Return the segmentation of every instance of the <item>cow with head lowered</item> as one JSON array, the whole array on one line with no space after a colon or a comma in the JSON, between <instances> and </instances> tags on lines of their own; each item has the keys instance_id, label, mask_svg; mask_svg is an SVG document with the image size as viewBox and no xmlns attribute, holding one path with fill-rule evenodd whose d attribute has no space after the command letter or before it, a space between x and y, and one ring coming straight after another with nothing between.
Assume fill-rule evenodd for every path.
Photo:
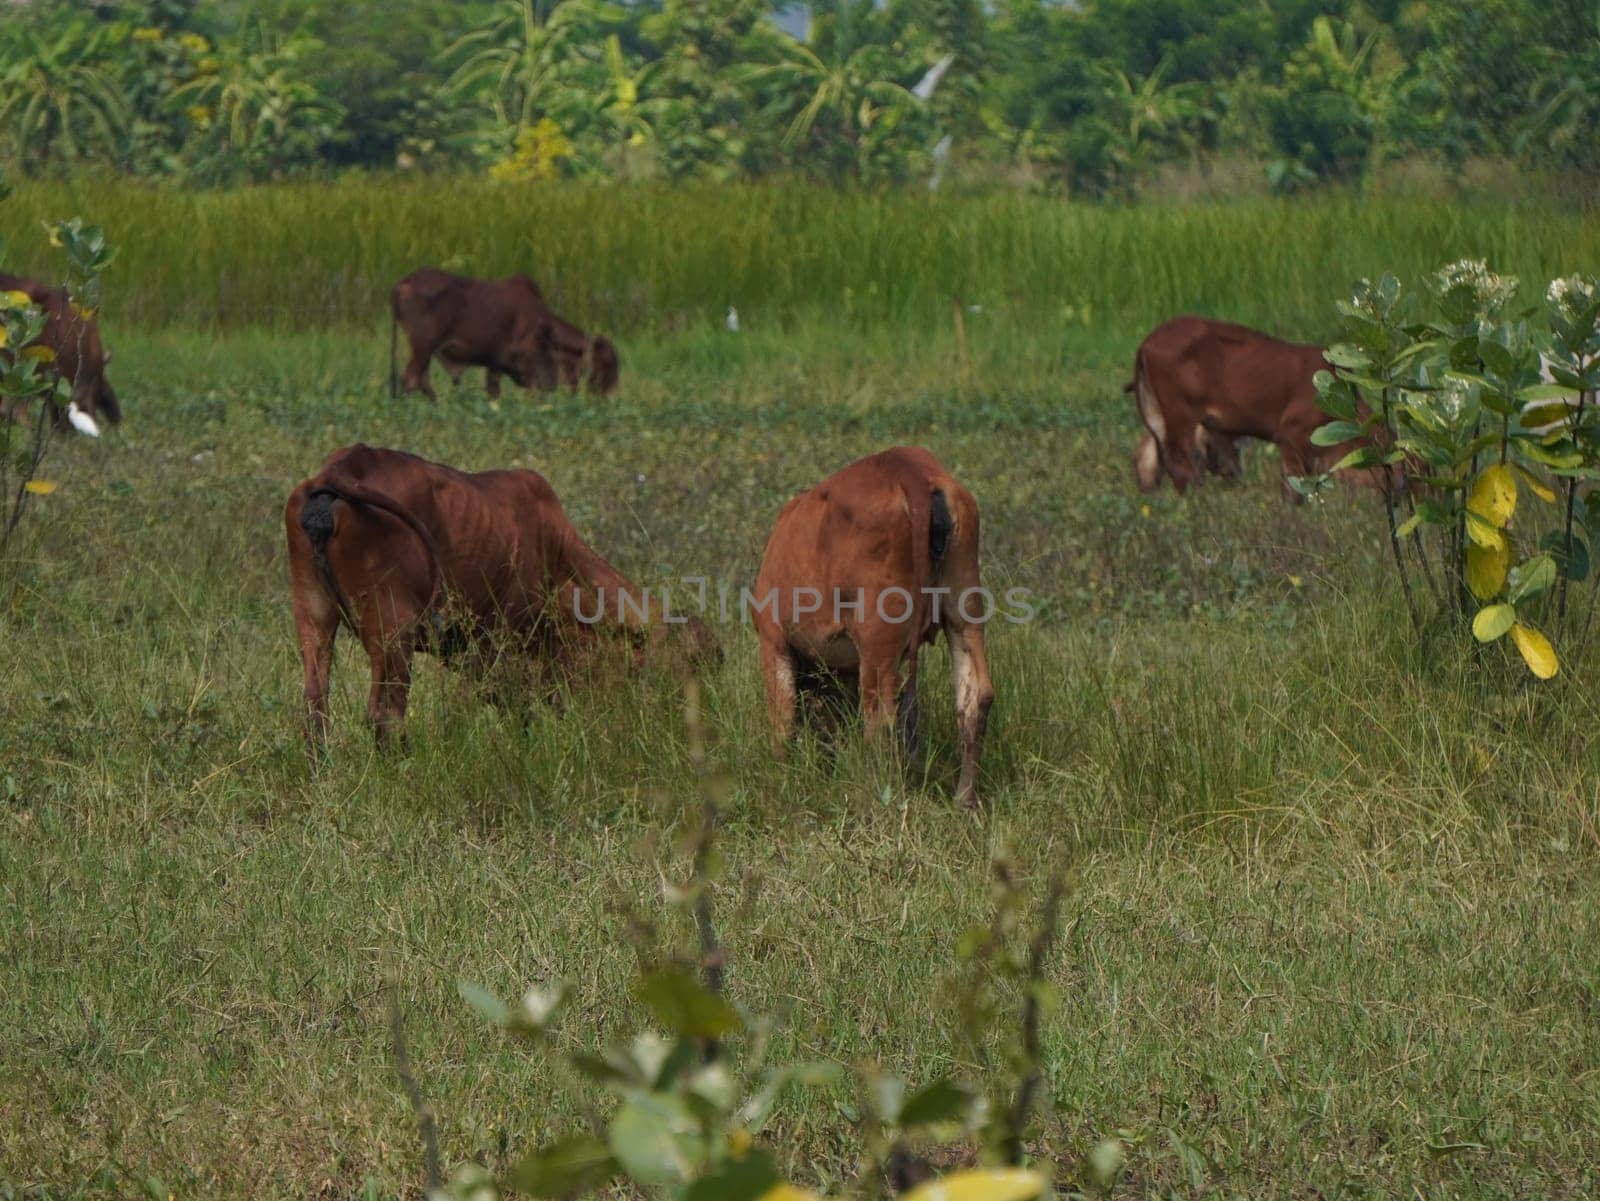
<instances>
[{"instance_id":1,"label":"cow with head lowered","mask_svg":"<svg viewBox=\"0 0 1600 1201\"><path fill-rule=\"evenodd\" d=\"M99 421L114 424L121 420L121 404L105 373L112 354L104 345L96 316L76 306L67 290L26 278L0 273L0 293L15 293L45 312L45 321L36 344L51 351L51 368L69 389L68 414L74 427L94 435Z\"/></svg>"},{"instance_id":2,"label":"cow with head lowered","mask_svg":"<svg viewBox=\"0 0 1600 1201\"><path fill-rule=\"evenodd\" d=\"M553 312L537 285L523 274L498 280L477 280L426 267L405 277L392 288L391 394L420 390L431 399L436 397L428 377L432 358L437 357L455 380L469 366L486 370L486 392L498 398L502 375L531 390L552 390L559 386L607 394L615 388L619 373L617 350L608 338L591 336ZM408 341L409 358L398 380L394 377L395 343L402 328Z\"/></svg>"},{"instance_id":3,"label":"cow with head lowered","mask_svg":"<svg viewBox=\"0 0 1600 1201\"><path fill-rule=\"evenodd\" d=\"M925 448L897 447L860 459L795 497L782 509L768 541L758 573L752 615L757 630L773 736L780 751L803 716L827 717L844 704L860 703L868 738L898 727L908 760L918 759L918 660L920 648L944 634L951 656L961 760L956 796L964 806L977 804L977 772L993 693L985 652L984 623L990 613L979 577L979 513L974 497Z\"/></svg>"},{"instance_id":4,"label":"cow with head lowered","mask_svg":"<svg viewBox=\"0 0 1600 1201\"><path fill-rule=\"evenodd\" d=\"M523 681L539 695L550 697L586 663L609 630L644 655L676 646L693 666L704 666L720 656L713 635L696 618L671 616L594 551L572 526L548 481L530 469L465 472L403 452L357 444L337 451L290 495L285 512L293 612L304 672L308 744L316 751L326 735L328 686L336 635L342 624L359 638L371 664L368 716L381 747L403 732L413 657L419 650L434 653L448 664Z\"/></svg>"},{"instance_id":5,"label":"cow with head lowered","mask_svg":"<svg viewBox=\"0 0 1600 1201\"><path fill-rule=\"evenodd\" d=\"M1280 450L1285 496L1298 499L1287 478L1323 472L1351 447L1316 447L1310 435L1328 419L1317 403L1315 375L1328 367L1321 346L1286 342L1233 323L1184 315L1161 324L1143 341L1136 355L1134 377L1126 390L1133 393L1145 432L1133 457L1139 489L1152 492L1166 476L1180 494L1207 473L1235 476L1239 473L1238 440L1249 437L1271 442Z\"/></svg>"}]
</instances>

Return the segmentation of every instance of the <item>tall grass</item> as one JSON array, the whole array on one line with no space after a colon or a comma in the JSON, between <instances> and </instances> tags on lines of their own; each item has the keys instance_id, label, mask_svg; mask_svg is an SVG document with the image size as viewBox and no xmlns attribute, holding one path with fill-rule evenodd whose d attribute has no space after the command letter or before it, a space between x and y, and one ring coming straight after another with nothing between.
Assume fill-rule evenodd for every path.
<instances>
[{"instance_id":1,"label":"tall grass","mask_svg":"<svg viewBox=\"0 0 1600 1201\"><path fill-rule=\"evenodd\" d=\"M718 321L731 302L754 327L821 318L857 326L924 326L948 321L952 295L1032 325L1147 326L1179 310L1225 314L1307 338L1327 331L1330 304L1358 275L1389 270L1414 276L1456 256L1486 256L1497 269L1539 279L1600 259L1600 219L1540 201L1512 208L1347 195L1121 208L1074 204L1013 192L973 195L843 192L796 184L675 188L556 185L508 188L479 181L351 177L327 184L299 183L232 191L183 193L97 180L27 184L0 211L0 236L9 236L22 269L50 269L39 221L77 212L104 223L123 253L111 281L113 322L148 328L372 329L382 321L391 283L418 265L436 264L487 277L526 270L577 318L618 334L665 333Z\"/></svg>"}]
</instances>

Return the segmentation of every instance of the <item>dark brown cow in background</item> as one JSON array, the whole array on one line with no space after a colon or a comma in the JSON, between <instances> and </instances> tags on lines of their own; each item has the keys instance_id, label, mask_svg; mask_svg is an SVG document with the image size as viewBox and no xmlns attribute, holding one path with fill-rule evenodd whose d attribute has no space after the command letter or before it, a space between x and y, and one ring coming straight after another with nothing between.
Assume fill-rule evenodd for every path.
<instances>
[{"instance_id":1,"label":"dark brown cow in background","mask_svg":"<svg viewBox=\"0 0 1600 1201\"><path fill-rule=\"evenodd\" d=\"M500 667L525 672L527 683L546 697L583 662L606 628L621 629L641 648L678 633L692 663L702 665L719 657L713 634L693 617L674 621L591 548L572 526L549 482L532 470L502 470L468 473L409 454L357 444L334 452L318 474L294 488L285 510L294 616L304 672L308 740L314 751L326 734L328 683L337 631L342 622L360 638L372 666L368 715L381 746L403 729L413 656L419 649L436 653L449 664L485 669L501 655Z\"/></svg>"},{"instance_id":2,"label":"dark brown cow in background","mask_svg":"<svg viewBox=\"0 0 1600 1201\"><path fill-rule=\"evenodd\" d=\"M993 691L987 667L983 622L989 614L986 597L979 601L979 512L974 498L926 449L901 447L887 450L853 463L791 500L781 511L766 547L756 583L754 610L773 734L780 750L795 730L798 706L859 697L869 737L898 724L910 760L918 758L917 651L943 631L950 650L961 750L957 800L966 805L977 804L976 777Z\"/></svg>"},{"instance_id":3,"label":"dark brown cow in background","mask_svg":"<svg viewBox=\"0 0 1600 1201\"><path fill-rule=\"evenodd\" d=\"M417 390L436 400L428 375L430 363L435 354L455 380L468 366L485 368L487 394L498 398L502 374L528 389L551 390L560 385L608 393L617 383L618 365L615 347L605 338L592 338L553 312L535 282L523 275L492 281L477 280L426 267L400 279L391 292L391 395ZM402 327L407 335L409 359L398 382L394 377L395 343Z\"/></svg>"},{"instance_id":4,"label":"dark brown cow in background","mask_svg":"<svg viewBox=\"0 0 1600 1201\"><path fill-rule=\"evenodd\" d=\"M81 413L116 425L121 419L120 403L105 373L112 354L104 346L96 316L80 314L66 289L47 285L30 279L0 273L0 292L21 292L45 312L47 318L37 343L54 352L53 369L70 387L69 404ZM92 421L86 426L74 418L74 426L95 433Z\"/></svg>"},{"instance_id":5,"label":"dark brown cow in background","mask_svg":"<svg viewBox=\"0 0 1600 1201\"><path fill-rule=\"evenodd\" d=\"M1310 442L1311 433L1328 419L1317 404L1314 376L1327 367L1322 347L1285 342L1237 324L1184 315L1162 324L1143 341L1136 355L1134 379L1128 390L1133 392L1146 433L1134 455L1136 477L1143 492L1156 488L1165 474L1181 494L1205 472L1237 476L1239 468L1237 439L1248 437L1270 441L1280 448L1286 495L1294 497L1286 477L1314 474L1343 455L1345 448L1320 448Z\"/></svg>"}]
</instances>

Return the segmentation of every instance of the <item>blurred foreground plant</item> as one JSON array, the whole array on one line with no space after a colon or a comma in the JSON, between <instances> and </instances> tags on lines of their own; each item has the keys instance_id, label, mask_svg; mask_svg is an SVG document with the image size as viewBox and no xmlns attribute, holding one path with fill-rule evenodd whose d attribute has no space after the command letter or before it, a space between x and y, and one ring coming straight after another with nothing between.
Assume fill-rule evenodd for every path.
<instances>
[{"instance_id":1,"label":"blurred foreground plant","mask_svg":"<svg viewBox=\"0 0 1600 1201\"><path fill-rule=\"evenodd\" d=\"M1554 600L1553 623L1567 631L1569 585L1588 578L1593 534L1600 526L1600 497L1592 490L1580 501L1580 487L1600 477L1600 420L1593 397L1600 384L1600 279L1580 275L1551 282L1543 302L1517 310L1518 280L1493 274L1481 260L1461 260L1439 270L1424 293L1408 294L1394 276L1359 283L1349 301L1340 302L1344 339L1326 352L1334 370L1318 374L1319 402L1334 420L1319 429L1312 440L1327 447L1366 434L1371 444L1351 452L1331 469L1364 468L1382 472L1390 544L1409 617L1418 633L1436 620L1467 627L1481 644L1508 636L1535 677L1550 678L1560 670L1556 649L1534 620ZM1553 507L1550 527L1537 537L1538 520L1518 505L1525 494ZM1310 492L1327 484L1324 478L1299 485ZM1432 598L1434 613L1426 613L1423 598ZM1592 598L1582 631L1594 616Z\"/></svg>"},{"instance_id":2,"label":"blurred foreground plant","mask_svg":"<svg viewBox=\"0 0 1600 1201\"><path fill-rule=\"evenodd\" d=\"M0 291L0 497L5 507L0 523L0 556L5 553L31 499L53 493L57 484L40 476L68 384L53 366L57 353L41 341L49 316L25 291ZM62 249L68 261L70 302L90 313L99 303L101 274L115 257L115 249L107 245L102 230L75 218L47 227L52 244ZM0 203L10 191L0 169ZM7 242L0 237L0 264L7 260ZM69 402L66 408L78 419Z\"/></svg>"},{"instance_id":3,"label":"blurred foreground plant","mask_svg":"<svg viewBox=\"0 0 1600 1201\"><path fill-rule=\"evenodd\" d=\"M687 706L688 745L699 795L679 812L677 852L689 865L682 881L662 875L668 902L682 910L696 931L696 953L657 963L649 954L631 992L651 1024L596 1051L562 1050L552 1035L570 993L562 983L532 988L514 1005L464 983L461 994L483 1017L562 1064L575 1080L586 1124L533 1150L502 1178L478 1164L466 1164L438 1186L431 1113L416 1086L396 1018L396 1058L423 1131L433 1198L490 1201L509 1191L544 1198L574 1198L625 1179L644 1193L685 1201L817 1201L817 1195L784 1180L781 1149L767 1141L768 1122L789 1088L836 1084L847 1074L836 1062L768 1063L772 1019L748 1013L725 995L724 957L712 908L712 885L721 867L714 840L728 780L709 769L695 683L690 682ZM1051 884L1037 931L1020 954L1013 949L1027 903L1011 866L996 864L996 918L962 939L968 982L961 991L963 1024L972 1046L1006 1048L988 1091L945 1077L913 1090L900 1078L867 1067L855 1073L865 1112L866 1158L856 1179L858 1197L902 1196L913 1201L1032 1201L1049 1193L1049 1177L1026 1164L1025 1134L1039 1081L1039 1025L1055 1008L1044 974L1064 890L1059 878ZM929 1145L977 1141L981 1166L934 1178L925 1155ZM1021 1031L1015 1038L997 1033L1004 1020L993 983L1014 977L1025 997Z\"/></svg>"}]
</instances>

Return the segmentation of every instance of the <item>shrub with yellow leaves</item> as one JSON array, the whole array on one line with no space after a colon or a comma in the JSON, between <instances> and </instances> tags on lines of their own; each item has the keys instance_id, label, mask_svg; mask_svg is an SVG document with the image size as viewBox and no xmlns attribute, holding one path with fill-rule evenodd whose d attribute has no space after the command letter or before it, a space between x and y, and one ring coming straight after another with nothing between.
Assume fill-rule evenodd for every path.
<instances>
[{"instance_id":1,"label":"shrub with yellow leaves","mask_svg":"<svg viewBox=\"0 0 1600 1201\"><path fill-rule=\"evenodd\" d=\"M1533 676L1548 680L1560 672L1558 652L1536 621L1568 629L1570 586L1589 579L1591 541L1600 527L1600 494L1580 498L1579 485L1600 475L1600 418L1594 403L1600 384L1600 280L1583 275L1554 280L1546 290L1542 324L1511 313L1519 281L1495 274L1482 260L1460 260L1441 269L1418 296L1408 295L1392 275L1358 284L1350 301L1340 303L1345 339L1326 351L1332 370L1318 375L1320 403L1333 419L1313 439L1330 446L1364 434L1371 444L1351 453L1333 468L1364 467L1382 471L1389 542L1405 605L1419 635L1440 617L1467 626L1481 645L1507 638ZM1592 594L1581 628L1587 635L1595 608Z\"/></svg>"}]
</instances>

